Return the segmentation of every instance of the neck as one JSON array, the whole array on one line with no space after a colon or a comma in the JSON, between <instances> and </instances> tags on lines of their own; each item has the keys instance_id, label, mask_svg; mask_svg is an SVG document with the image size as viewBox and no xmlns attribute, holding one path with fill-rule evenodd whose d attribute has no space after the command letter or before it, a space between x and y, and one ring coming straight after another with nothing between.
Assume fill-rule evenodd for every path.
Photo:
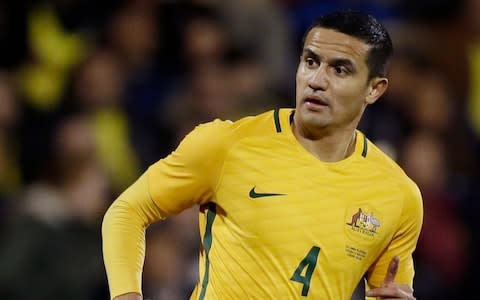
<instances>
[{"instance_id":1,"label":"neck","mask_svg":"<svg viewBox=\"0 0 480 300\"><path fill-rule=\"evenodd\" d=\"M355 128L348 128L341 130L338 129L334 130L322 129L315 132L314 133L303 127L298 125L294 121L292 124L293 133L302 146L320 160L326 162L336 162L342 160L351 155L352 155L355 150L356 138Z\"/></svg>"}]
</instances>

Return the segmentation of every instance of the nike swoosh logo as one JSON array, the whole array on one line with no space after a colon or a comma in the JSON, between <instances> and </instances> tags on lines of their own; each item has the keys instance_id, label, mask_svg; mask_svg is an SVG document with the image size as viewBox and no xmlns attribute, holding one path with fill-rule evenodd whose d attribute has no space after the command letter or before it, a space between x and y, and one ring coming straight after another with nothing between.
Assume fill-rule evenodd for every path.
<instances>
[{"instance_id":1,"label":"nike swoosh logo","mask_svg":"<svg viewBox=\"0 0 480 300\"><path fill-rule=\"evenodd\" d=\"M249 194L250 198L254 199L257 198L266 197L279 196L284 195L286 194L274 193L257 193L255 190L255 186L250 190Z\"/></svg>"}]
</instances>

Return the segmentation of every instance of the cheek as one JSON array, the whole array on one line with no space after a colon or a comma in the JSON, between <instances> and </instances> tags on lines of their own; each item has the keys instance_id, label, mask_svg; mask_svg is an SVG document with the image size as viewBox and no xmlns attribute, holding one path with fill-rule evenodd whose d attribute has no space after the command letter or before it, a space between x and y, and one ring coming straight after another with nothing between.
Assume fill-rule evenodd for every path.
<instances>
[{"instance_id":1,"label":"cheek","mask_svg":"<svg viewBox=\"0 0 480 300\"><path fill-rule=\"evenodd\" d=\"M355 110L355 111L361 108L365 104L365 100L366 90L364 86L357 84L348 83L346 84L342 84L335 86L335 96L338 104L344 109L341 110L346 110L350 111Z\"/></svg>"},{"instance_id":2,"label":"cheek","mask_svg":"<svg viewBox=\"0 0 480 300\"><path fill-rule=\"evenodd\" d=\"M305 78L304 80L305 75L300 66L299 66L296 73L296 82L297 86L303 85L301 84L306 81L305 80Z\"/></svg>"},{"instance_id":3,"label":"cheek","mask_svg":"<svg viewBox=\"0 0 480 300\"><path fill-rule=\"evenodd\" d=\"M334 87L336 91L339 95L343 95L346 97L348 97L352 95L356 95L358 96L363 95L364 92L366 88L366 85L361 82L357 79L351 78L350 79L346 78L348 79L343 79L331 80L332 87Z\"/></svg>"},{"instance_id":4,"label":"cheek","mask_svg":"<svg viewBox=\"0 0 480 300\"><path fill-rule=\"evenodd\" d=\"M302 92L306 86L307 80L304 72L303 72L299 69L296 74L296 88L297 94Z\"/></svg>"}]
</instances>

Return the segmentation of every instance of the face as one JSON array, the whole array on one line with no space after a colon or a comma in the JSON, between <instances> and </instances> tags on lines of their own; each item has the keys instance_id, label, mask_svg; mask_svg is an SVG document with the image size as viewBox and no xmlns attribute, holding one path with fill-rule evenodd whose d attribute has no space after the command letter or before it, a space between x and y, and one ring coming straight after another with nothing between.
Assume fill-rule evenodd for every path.
<instances>
[{"instance_id":1,"label":"face","mask_svg":"<svg viewBox=\"0 0 480 300\"><path fill-rule=\"evenodd\" d=\"M345 34L330 29L320 28L313 28L307 35L296 76L296 104L295 123L307 131L313 131L328 128L355 128L367 104L375 102L385 90L388 82L386 78L375 78L368 80L369 70L366 62L370 46L360 40Z\"/></svg>"}]
</instances>

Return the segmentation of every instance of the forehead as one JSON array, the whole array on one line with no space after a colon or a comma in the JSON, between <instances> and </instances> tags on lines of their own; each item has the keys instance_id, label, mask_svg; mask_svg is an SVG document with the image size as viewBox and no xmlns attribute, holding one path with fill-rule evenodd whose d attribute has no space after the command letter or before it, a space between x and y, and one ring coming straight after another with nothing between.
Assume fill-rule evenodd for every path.
<instances>
[{"instance_id":1,"label":"forehead","mask_svg":"<svg viewBox=\"0 0 480 300\"><path fill-rule=\"evenodd\" d=\"M361 40L343 33L341 33L331 29L317 27L310 30L305 40L304 49L309 49L318 55L337 58L344 58L349 59L358 64L366 63L366 60L370 46Z\"/></svg>"}]
</instances>

